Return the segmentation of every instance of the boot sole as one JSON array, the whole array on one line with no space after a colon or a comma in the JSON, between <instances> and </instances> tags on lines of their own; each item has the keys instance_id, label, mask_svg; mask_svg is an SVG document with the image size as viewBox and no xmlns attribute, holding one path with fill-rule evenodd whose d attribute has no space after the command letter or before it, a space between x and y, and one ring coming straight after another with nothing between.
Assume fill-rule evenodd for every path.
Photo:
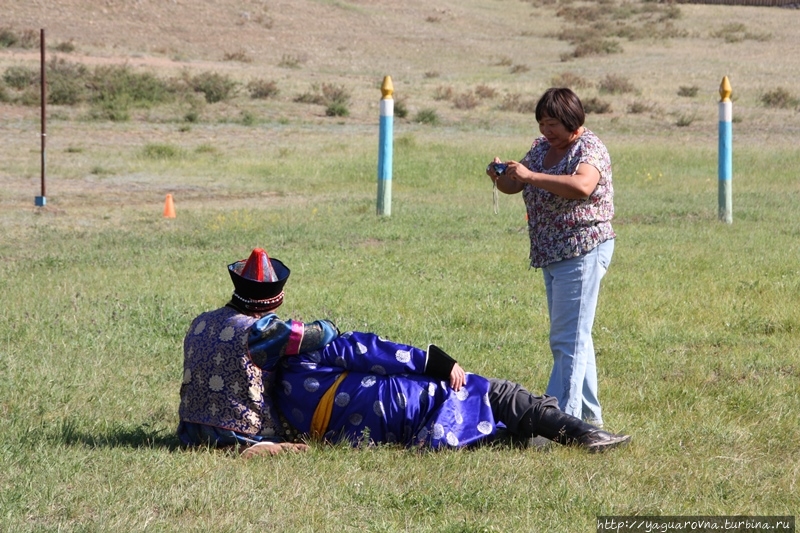
<instances>
[{"instance_id":1,"label":"boot sole","mask_svg":"<svg viewBox=\"0 0 800 533\"><path fill-rule=\"evenodd\" d=\"M604 442L586 446L587 451L591 453L601 453L613 448L622 447L627 446L631 440L630 436L626 435L612 440L611 439L604 441Z\"/></svg>"}]
</instances>

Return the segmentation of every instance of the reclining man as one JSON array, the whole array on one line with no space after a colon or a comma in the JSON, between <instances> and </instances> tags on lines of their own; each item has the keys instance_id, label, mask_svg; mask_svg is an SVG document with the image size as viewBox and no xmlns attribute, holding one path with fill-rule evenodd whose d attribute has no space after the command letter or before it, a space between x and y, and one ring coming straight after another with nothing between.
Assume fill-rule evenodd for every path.
<instances>
[{"instance_id":1,"label":"reclining man","mask_svg":"<svg viewBox=\"0 0 800 533\"><path fill-rule=\"evenodd\" d=\"M503 427L521 442L538 435L562 444L576 445L595 453L630 442L630 436L609 433L560 411L555 397L533 395L517 383L466 373L454 359L433 344L423 349L382 339L373 333L342 332L328 319L307 323L280 319L273 311L281 305L290 271L279 259L270 259L263 249L256 248L247 259L227 265L235 289L230 302L223 307L200 315L192 322L184 341L184 368L179 415L178 436L184 445L245 446L243 457L307 450L307 439L376 443L397 443L410 447L459 448L494 440Z\"/></svg>"}]
</instances>

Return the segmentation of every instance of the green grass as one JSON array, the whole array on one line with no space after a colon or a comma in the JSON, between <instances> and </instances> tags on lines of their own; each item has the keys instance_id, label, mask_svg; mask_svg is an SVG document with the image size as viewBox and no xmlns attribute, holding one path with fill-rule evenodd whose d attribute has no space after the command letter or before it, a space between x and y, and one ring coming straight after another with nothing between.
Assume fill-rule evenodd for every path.
<instances>
[{"instance_id":1,"label":"green grass","mask_svg":"<svg viewBox=\"0 0 800 533\"><path fill-rule=\"evenodd\" d=\"M547 345L547 318L540 272L526 268L527 242L521 198L501 196L499 214L493 214L491 188L482 170L493 155L520 157L531 135L488 136L485 132L434 131L423 125L397 132L391 217L376 217L375 133L351 129L347 138L317 130L303 143L289 143L295 132L271 130L272 146L231 144L210 150L181 145L181 158L143 157L139 146L115 153L116 186L128 191L127 201L104 203L103 193L87 187L77 198L54 186L47 209L6 211L0 251L0 413L0 511L6 531L449 531L595 531L594 516L620 514L725 515L787 515L797 510L800 311L793 303L800 294L797 205L800 191L787 169L800 157L799 149L737 146L734 156L734 224L717 221L716 146L698 139L643 140L622 134L605 134L614 160L618 239L614 260L604 283L595 333L607 426L633 434L631 447L596 457L572 449L524 450L492 447L465 452L419 453L388 447L360 450L314 445L310 453L243 462L231 453L180 449L175 436L184 333L194 315L225 303L232 289L224 266L261 245L292 268L282 315L302 319L330 317L344 329L372 330L404 343L440 343L471 371L513 379L538 392L545 387L551 363ZM164 187L176 189L176 220L159 216ZM153 139L150 147L173 147L172 142ZM89 144L77 156L93 159Z\"/></svg>"},{"instance_id":2,"label":"green grass","mask_svg":"<svg viewBox=\"0 0 800 533\"><path fill-rule=\"evenodd\" d=\"M85 74L105 74L103 105L50 106L47 208L32 207L39 185L37 59L2 58L7 120L0 121L0 226L0 531L282 531L591 532L597 515L789 515L797 511L800 390L800 276L796 129L795 97L780 86L797 71L790 54L774 54L795 41L791 16L772 8L611 2L594 16L595 3L511 2L490 10L484 2L445 2L435 16L413 1L384 28L382 7L303 1L298 9L338 30L323 41L302 38L278 7L247 41L254 62L227 62L216 76L202 62L181 73L125 67L87 67ZM537 450L483 448L466 452L419 453L390 447L360 449L315 445L309 453L242 462L231 452L180 449L175 435L184 333L195 315L225 303L232 288L224 266L261 245L293 269L281 315L298 319L332 318L343 329L371 330L401 342L442 345L470 371L516 380L535 392L545 388L551 366L542 273L528 269L525 215L520 197L501 196L497 216L484 169L491 157L520 158L537 130L530 109L549 81L576 87L592 112L586 124L607 142L614 162L617 246L601 295L595 333L603 405L608 429L633 434L631 447L599 456L559 447ZM376 217L377 105L381 80L389 73L410 117L396 122L391 217ZM734 86L733 225L717 220L717 85L725 74ZM198 42L234 42L247 27L218 15L218 33L188 9L184 26L202 33ZM164 32L153 31L134 45L108 40L122 59L158 49ZM172 101L158 83L177 77L198 93ZM211 44L211 52L174 48L174 56L218 61L226 47ZM51 27L75 30L82 17L77 2ZM559 39L577 36L571 14L598 24L579 43ZM252 99L252 79L275 79L269 99ZM481 95L478 107L458 109L455 95ZM486 31L535 15L522 31ZM174 195L177 219L161 217L167 193ZM337 94L348 115L323 116ZM88 87L59 86L62 104ZM84 72L70 62L55 63L65 75ZM11 9L15 40L25 17ZM218 2L217 12L239 14L239 7ZM78 42L82 53L93 54L90 42ZM384 65L386 47L392 48L392 66ZM619 88L629 79L636 94Z\"/></svg>"}]
</instances>

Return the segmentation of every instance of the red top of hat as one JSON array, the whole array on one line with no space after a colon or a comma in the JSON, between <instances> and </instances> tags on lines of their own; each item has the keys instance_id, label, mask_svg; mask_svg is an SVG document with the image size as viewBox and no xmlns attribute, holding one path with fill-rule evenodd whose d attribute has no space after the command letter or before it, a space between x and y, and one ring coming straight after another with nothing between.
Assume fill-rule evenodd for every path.
<instances>
[{"instance_id":1,"label":"red top of hat","mask_svg":"<svg viewBox=\"0 0 800 533\"><path fill-rule=\"evenodd\" d=\"M261 282L273 282L278 280L276 273L266 252L260 248L254 248L246 262L241 272L241 276L248 279Z\"/></svg>"}]
</instances>

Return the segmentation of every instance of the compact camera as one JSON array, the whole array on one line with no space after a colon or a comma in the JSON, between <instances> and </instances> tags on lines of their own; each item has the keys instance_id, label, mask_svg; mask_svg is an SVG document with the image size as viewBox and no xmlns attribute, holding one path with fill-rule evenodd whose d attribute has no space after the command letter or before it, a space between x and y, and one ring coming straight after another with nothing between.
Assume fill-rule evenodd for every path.
<instances>
[{"instance_id":1,"label":"compact camera","mask_svg":"<svg viewBox=\"0 0 800 533\"><path fill-rule=\"evenodd\" d=\"M504 163L492 163L490 166L498 176L503 174L507 168L508 165Z\"/></svg>"}]
</instances>

